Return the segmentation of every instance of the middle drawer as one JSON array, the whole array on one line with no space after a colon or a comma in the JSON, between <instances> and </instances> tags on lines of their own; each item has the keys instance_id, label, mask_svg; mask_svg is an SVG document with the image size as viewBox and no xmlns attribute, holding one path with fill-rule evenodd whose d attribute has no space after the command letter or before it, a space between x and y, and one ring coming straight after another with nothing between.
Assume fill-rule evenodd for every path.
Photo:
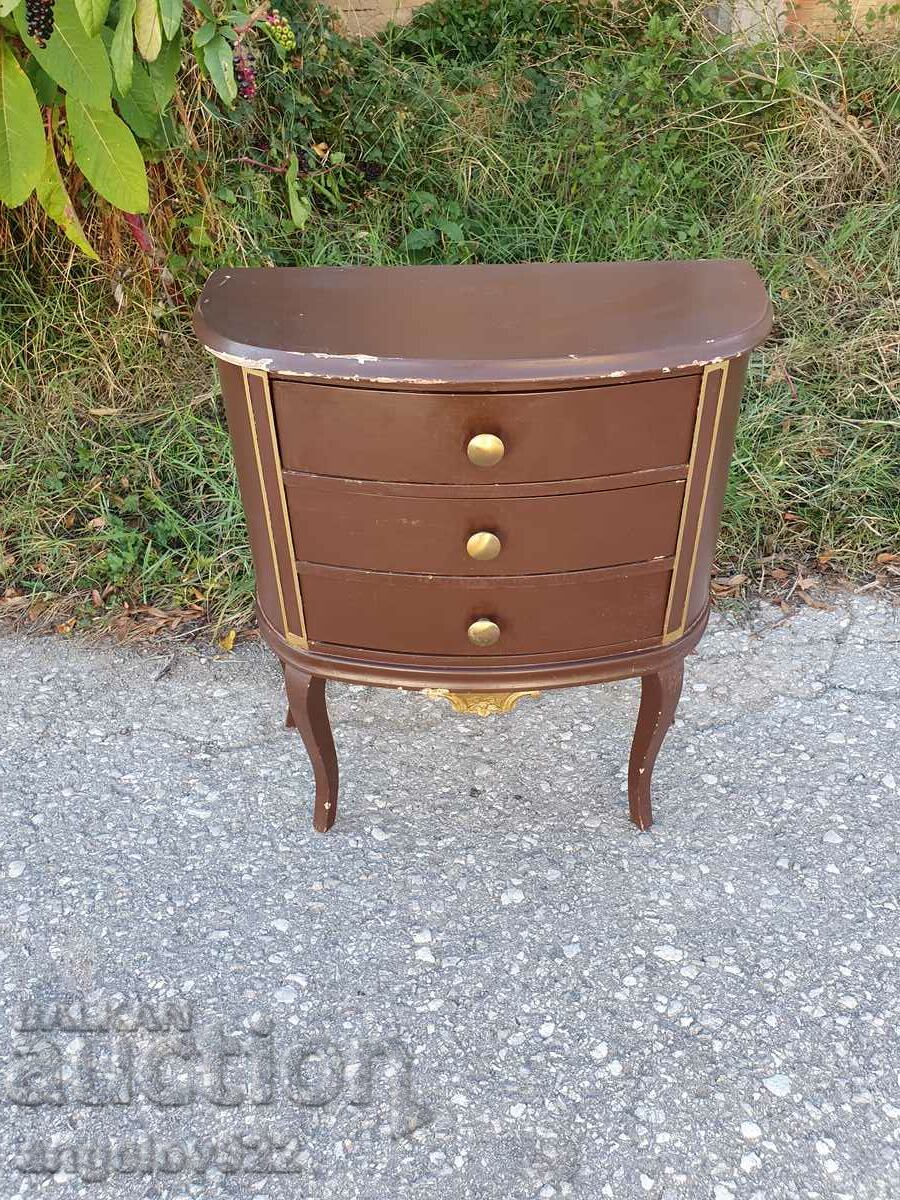
<instances>
[{"instance_id":1,"label":"middle drawer","mask_svg":"<svg viewBox=\"0 0 900 1200\"><path fill-rule=\"evenodd\" d=\"M285 471L286 493L296 559L328 565L387 572L445 575L520 575L574 571L645 561L674 555L685 484L678 480L615 489L533 496L490 495L485 497L444 496L442 486L383 484Z\"/></svg>"}]
</instances>

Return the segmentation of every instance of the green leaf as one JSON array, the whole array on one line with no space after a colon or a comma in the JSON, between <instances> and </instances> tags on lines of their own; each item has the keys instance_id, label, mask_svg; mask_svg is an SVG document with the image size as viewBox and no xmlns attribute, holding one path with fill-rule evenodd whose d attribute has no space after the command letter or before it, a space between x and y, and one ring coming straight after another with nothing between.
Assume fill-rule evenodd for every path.
<instances>
[{"instance_id":1,"label":"green leaf","mask_svg":"<svg viewBox=\"0 0 900 1200\"><path fill-rule=\"evenodd\" d=\"M39 202L50 218L57 223L69 239L89 257L96 260L98 256L91 246L86 237L80 221L65 187L57 162L53 146L52 139L47 139L43 173L37 185L36 195Z\"/></svg>"},{"instance_id":2,"label":"green leaf","mask_svg":"<svg viewBox=\"0 0 900 1200\"><path fill-rule=\"evenodd\" d=\"M179 31L171 42L164 43L159 55L149 66L149 74L156 98L157 105L161 113L167 107L177 87L177 80L181 59L181 35Z\"/></svg>"},{"instance_id":3,"label":"green leaf","mask_svg":"<svg viewBox=\"0 0 900 1200\"><path fill-rule=\"evenodd\" d=\"M162 30L158 0L136 0L133 23L136 44L141 55L146 61L151 62L159 55L162 44Z\"/></svg>"},{"instance_id":4,"label":"green leaf","mask_svg":"<svg viewBox=\"0 0 900 1200\"><path fill-rule=\"evenodd\" d=\"M136 63L133 75L133 84L127 96L116 95L115 98L120 114L137 136L145 140L154 140L160 134L161 126L160 122L161 114L158 108L153 86L146 68Z\"/></svg>"},{"instance_id":5,"label":"green leaf","mask_svg":"<svg viewBox=\"0 0 900 1200\"><path fill-rule=\"evenodd\" d=\"M421 228L417 228L410 231L404 240L406 246L411 250L421 250L436 245L438 240L438 236L435 230Z\"/></svg>"},{"instance_id":6,"label":"green leaf","mask_svg":"<svg viewBox=\"0 0 900 1200\"><path fill-rule=\"evenodd\" d=\"M443 218L436 219L436 225L450 242L454 244L459 244L464 241L465 235L461 226L457 223Z\"/></svg>"},{"instance_id":7,"label":"green leaf","mask_svg":"<svg viewBox=\"0 0 900 1200\"><path fill-rule=\"evenodd\" d=\"M218 33L203 49L204 63L218 95L229 105L233 104L237 96L237 86L234 71L231 45Z\"/></svg>"},{"instance_id":8,"label":"green leaf","mask_svg":"<svg viewBox=\"0 0 900 1200\"><path fill-rule=\"evenodd\" d=\"M180 29L183 10L183 0L159 0L159 9L163 32L165 37L170 40L174 37L175 33Z\"/></svg>"},{"instance_id":9,"label":"green leaf","mask_svg":"<svg viewBox=\"0 0 900 1200\"><path fill-rule=\"evenodd\" d=\"M75 8L74 0L56 0L54 7L54 31L45 48L41 48L27 35L23 4L14 11L15 21L21 37L39 64L68 94L95 108L110 108L111 72L106 52L100 37L88 37Z\"/></svg>"},{"instance_id":10,"label":"green leaf","mask_svg":"<svg viewBox=\"0 0 900 1200\"><path fill-rule=\"evenodd\" d=\"M34 189L41 175L44 159L44 133L40 110L30 81L16 59L5 38L0 38L0 201L12 207L17 206L25 201Z\"/></svg>"},{"instance_id":11,"label":"green leaf","mask_svg":"<svg viewBox=\"0 0 900 1200\"><path fill-rule=\"evenodd\" d=\"M86 33L90 36L97 34L104 25L109 8L110 0L74 0L77 11Z\"/></svg>"},{"instance_id":12,"label":"green leaf","mask_svg":"<svg viewBox=\"0 0 900 1200\"><path fill-rule=\"evenodd\" d=\"M29 57L25 64L24 69L33 87L39 106L44 107L49 107L55 104L60 95L58 85L42 68L33 57Z\"/></svg>"},{"instance_id":13,"label":"green leaf","mask_svg":"<svg viewBox=\"0 0 900 1200\"><path fill-rule=\"evenodd\" d=\"M117 207L128 212L145 212L150 208L145 167L139 148L126 124L110 110L92 108L71 97L66 104L67 120L73 146L75 161L89 182L101 196Z\"/></svg>"},{"instance_id":14,"label":"green leaf","mask_svg":"<svg viewBox=\"0 0 900 1200\"><path fill-rule=\"evenodd\" d=\"M217 26L212 22L206 22L196 30L193 36L193 43L196 48L201 48L210 42L217 32Z\"/></svg>"},{"instance_id":15,"label":"green leaf","mask_svg":"<svg viewBox=\"0 0 900 1200\"><path fill-rule=\"evenodd\" d=\"M297 154L291 154L289 161L288 169L285 176L286 186L291 219L295 227L299 230L303 230L308 222L312 212L312 206L309 196L302 194L298 186L299 165Z\"/></svg>"},{"instance_id":16,"label":"green leaf","mask_svg":"<svg viewBox=\"0 0 900 1200\"><path fill-rule=\"evenodd\" d=\"M131 85L124 96L118 87L114 86L113 95L119 113L136 135L145 140L154 140L161 131L161 114L147 67L139 62L135 63L132 55L131 72ZM103 31L102 38L109 47L116 36L108 27ZM125 0L126 4L133 4L133 0ZM131 36L129 27L127 36Z\"/></svg>"},{"instance_id":17,"label":"green leaf","mask_svg":"<svg viewBox=\"0 0 900 1200\"><path fill-rule=\"evenodd\" d=\"M132 85L134 52L133 47L132 23L136 0L122 0L120 7L118 21L109 48L109 54L116 85L121 95L126 96Z\"/></svg>"},{"instance_id":18,"label":"green leaf","mask_svg":"<svg viewBox=\"0 0 900 1200\"><path fill-rule=\"evenodd\" d=\"M0 0L0 18L8 16L16 7L20 2L20 0Z\"/></svg>"}]
</instances>

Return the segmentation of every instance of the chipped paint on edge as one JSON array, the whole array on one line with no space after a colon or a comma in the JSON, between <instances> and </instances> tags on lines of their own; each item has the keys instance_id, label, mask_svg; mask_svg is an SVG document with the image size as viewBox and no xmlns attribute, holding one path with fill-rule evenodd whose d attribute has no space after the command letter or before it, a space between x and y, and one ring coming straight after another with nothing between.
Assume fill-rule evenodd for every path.
<instances>
[{"instance_id":1,"label":"chipped paint on edge","mask_svg":"<svg viewBox=\"0 0 900 1200\"><path fill-rule=\"evenodd\" d=\"M211 356L244 369L263 371L283 377L324 381L332 380L389 385L405 384L432 387L459 383L459 380L444 378L428 378L393 376L364 376L339 372L293 370L283 367L273 367L274 358L258 359L231 354L204 346ZM376 357L367 355L333 355L321 352L288 351L303 357L347 362L351 359L361 364L383 361ZM582 382L589 383L600 380L622 378L634 373L626 370L618 370L610 372L592 372L584 375L567 377L566 383ZM728 361L726 357L719 356L708 360L697 360L672 367L660 367L660 372L664 374L711 366ZM549 376L544 382L553 382Z\"/></svg>"},{"instance_id":2,"label":"chipped paint on edge","mask_svg":"<svg viewBox=\"0 0 900 1200\"><path fill-rule=\"evenodd\" d=\"M695 360L689 363L677 365L674 370L685 370L693 368L704 368L728 361L728 360L720 355L711 359L705 360Z\"/></svg>"},{"instance_id":3,"label":"chipped paint on edge","mask_svg":"<svg viewBox=\"0 0 900 1200\"><path fill-rule=\"evenodd\" d=\"M273 360L271 358L257 359L236 355L231 355L226 352L214 350L208 346L203 347L215 358L237 366L243 369L250 370L268 371Z\"/></svg>"},{"instance_id":4,"label":"chipped paint on edge","mask_svg":"<svg viewBox=\"0 0 900 1200\"><path fill-rule=\"evenodd\" d=\"M364 354L333 354L325 352L297 351L287 351L287 353L309 357L321 360L355 361L362 365L366 363L375 363L380 361L378 357Z\"/></svg>"}]
</instances>

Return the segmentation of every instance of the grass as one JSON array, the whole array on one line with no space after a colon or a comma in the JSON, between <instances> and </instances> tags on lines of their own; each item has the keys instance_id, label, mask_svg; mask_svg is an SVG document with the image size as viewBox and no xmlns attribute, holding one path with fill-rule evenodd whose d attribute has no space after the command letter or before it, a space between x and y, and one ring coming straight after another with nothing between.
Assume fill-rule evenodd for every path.
<instances>
[{"instance_id":1,"label":"grass","mask_svg":"<svg viewBox=\"0 0 900 1200\"><path fill-rule=\"evenodd\" d=\"M197 280L221 262L326 263L456 262L738 256L753 261L769 286L777 312L775 334L752 362L722 528L718 565L724 574L757 573L760 562L811 563L856 577L885 579L900 549L900 407L897 390L900 331L900 202L896 174L899 120L897 35L729 50L676 8L502 0L437 0L405 31L389 31L381 40L350 48L324 26L304 26L320 50L305 90L275 69L261 79L261 101L238 133L193 107L198 154L181 156L157 185L161 200L153 226L184 303L163 304L156 273L107 240L106 268L80 264L49 234L14 225L0 272L0 384L0 530L8 607L90 618L132 605L164 611L198 609L219 624L239 625L249 618L252 584L239 503L211 364L192 342L187 319ZM314 212L302 232L289 221L282 167L290 150L316 143L330 146L324 160L310 152L301 184ZM353 163L380 163L383 176L367 185ZM95 237L110 225L108 213L90 213ZM206 194L189 184L201 171Z\"/></svg>"},{"instance_id":2,"label":"grass","mask_svg":"<svg viewBox=\"0 0 900 1200\"><path fill-rule=\"evenodd\" d=\"M208 360L199 355L178 321L172 335L159 328L140 304L128 305L114 318L115 336L110 338L111 315L98 279L88 277L62 292L38 297L22 276L2 279L8 309L17 303L32 332L4 362L8 372L7 404L0 418L3 458L2 527L6 530L7 574L22 595L10 598L39 612L49 600L51 613L68 617L69 601L93 611L119 608L123 601L169 610L195 606L229 623L246 621L252 601L252 582L229 445Z\"/></svg>"}]
</instances>

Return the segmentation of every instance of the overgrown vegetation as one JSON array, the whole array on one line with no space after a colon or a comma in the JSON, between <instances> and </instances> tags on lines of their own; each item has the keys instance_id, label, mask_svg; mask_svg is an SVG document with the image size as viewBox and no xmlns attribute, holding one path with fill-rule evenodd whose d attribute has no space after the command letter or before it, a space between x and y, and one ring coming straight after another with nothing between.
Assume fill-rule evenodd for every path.
<instances>
[{"instance_id":1,"label":"overgrown vegetation","mask_svg":"<svg viewBox=\"0 0 900 1200\"><path fill-rule=\"evenodd\" d=\"M733 47L675 4L518 0L436 0L408 26L362 43L346 42L314 4L281 5L298 38L294 65L258 64L256 100L231 115L202 99L195 73L182 77L176 150L149 171L153 201L144 254L136 250L118 215L99 201L84 209L85 231L103 260L90 265L40 223L32 202L6 217L0 328L4 407L0 417L0 519L9 609L82 599L88 612L120 611L123 602L206 612L233 625L248 616L251 588L242 521L211 367L187 332L190 305L207 270L224 263L401 263L736 256L752 260L769 285L778 316L775 335L753 359L718 558L723 575L816 560L830 569L864 576L895 571L900 551L900 406L898 400L900 229L896 167L900 130L900 38L885 30L863 37L841 30L832 41Z\"/></svg>"}]
</instances>

